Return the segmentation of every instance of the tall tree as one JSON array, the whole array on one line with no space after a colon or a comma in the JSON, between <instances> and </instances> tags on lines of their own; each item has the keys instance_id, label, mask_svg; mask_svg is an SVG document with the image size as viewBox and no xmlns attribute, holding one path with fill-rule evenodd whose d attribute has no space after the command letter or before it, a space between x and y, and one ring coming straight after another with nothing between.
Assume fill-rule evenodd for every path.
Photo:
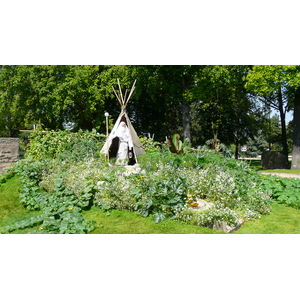
<instances>
[{"instance_id":1,"label":"tall tree","mask_svg":"<svg viewBox=\"0 0 300 300\"><path fill-rule=\"evenodd\" d=\"M191 129L190 125L191 119L191 106L194 100L193 98L189 97L189 91L195 84L195 75L202 66L174 66L131 66L133 76L138 79L138 82L135 96L138 101L134 102L137 120L143 120L143 126L146 131L154 133L157 137L161 139L168 135L181 131L184 139L191 139Z\"/></svg>"},{"instance_id":2,"label":"tall tree","mask_svg":"<svg viewBox=\"0 0 300 300\"><path fill-rule=\"evenodd\" d=\"M23 66L18 66L7 65L3 66L0 66L0 134L3 136L17 136L20 128L26 126L26 120L30 117L30 113L28 109L28 104L27 100L31 94L31 87L28 81L29 77L27 68Z\"/></svg>"},{"instance_id":3,"label":"tall tree","mask_svg":"<svg viewBox=\"0 0 300 300\"><path fill-rule=\"evenodd\" d=\"M258 93L258 94L263 96L268 100L270 104L274 104L274 108L278 109L280 114L282 130L282 141L284 153L286 157L286 164L288 159L288 149L286 137L285 112L291 109L294 109L294 118L293 122L294 126L293 145L293 150L292 169L300 169L300 66L281 66L271 65L269 66L254 66L247 76L247 88ZM270 101L268 99L274 99L274 95L276 100L275 101Z\"/></svg>"},{"instance_id":4,"label":"tall tree","mask_svg":"<svg viewBox=\"0 0 300 300\"><path fill-rule=\"evenodd\" d=\"M255 123L256 125L257 112L255 109L255 104L249 96L244 86L245 82L245 76L248 70L248 66L205 66L198 74L195 87L191 90L191 95L199 100L196 108L198 111L198 122L206 125L202 127L215 141L219 139L226 144L234 143L237 150L241 144L246 142L249 137L252 137L256 130ZM205 138L208 138L207 133ZM236 157L239 155L236 152Z\"/></svg>"}]
</instances>

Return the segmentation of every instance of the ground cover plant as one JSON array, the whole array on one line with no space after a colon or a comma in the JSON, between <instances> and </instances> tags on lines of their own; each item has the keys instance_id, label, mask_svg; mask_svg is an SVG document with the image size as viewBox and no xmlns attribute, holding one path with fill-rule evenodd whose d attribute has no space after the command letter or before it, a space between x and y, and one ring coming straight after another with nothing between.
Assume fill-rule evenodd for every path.
<instances>
[{"instance_id":1,"label":"ground cover plant","mask_svg":"<svg viewBox=\"0 0 300 300\"><path fill-rule=\"evenodd\" d=\"M222 232L207 228L181 223L176 221L168 220L158 223L153 222L152 217L142 217L133 212L116 210L111 210L109 215L104 211L94 206L91 209L83 211L84 218L90 222L95 221L94 225L95 229L89 233L96 234L188 234L207 234L222 233ZM259 220L249 221L244 224L240 229L235 232L237 234L300 234L300 210L277 203L273 201L271 214L262 216ZM24 208L19 199L18 189L21 185L18 177L14 176L6 181L0 188L0 230L6 226L13 224L23 219L39 214L39 211L30 211ZM11 232L19 234L31 232L35 229L39 230L39 225L34 228L27 228L15 230Z\"/></svg>"},{"instance_id":2,"label":"ground cover plant","mask_svg":"<svg viewBox=\"0 0 300 300\"><path fill-rule=\"evenodd\" d=\"M70 132L35 132L31 137L30 147L27 151L26 157L14 166L11 172L17 175L20 181L20 202L29 210L38 212L37 214L3 228L1 232L11 232L25 228L32 228L31 233L91 233L95 228L95 220L86 218L86 212L100 208L108 217L116 210L130 211L145 217L150 217L157 223L168 220L212 228L220 220L233 227L244 221L256 220L269 213L274 199L283 202L285 188L289 183L289 191L298 189L298 185L289 181L280 181L252 171L247 162L236 160L210 150L202 149L186 151L179 155L171 152L165 147L159 147L151 141L146 141L151 151L139 158L141 171L137 173L130 173L123 167L109 167L105 158L99 154L105 138L95 132L69 133ZM200 207L204 202L205 210ZM52 141L57 145L53 148ZM292 207L299 208L296 204Z\"/></svg>"},{"instance_id":3,"label":"ground cover plant","mask_svg":"<svg viewBox=\"0 0 300 300\"><path fill-rule=\"evenodd\" d=\"M31 137L30 147L27 152L26 157L14 166L11 172L17 174L21 183L20 192L20 201L27 209L40 212L38 215L19 221L12 225L5 227L1 232L10 232L19 229L40 226L30 233L85 233L89 232L93 229L93 225L85 220L82 215L81 211L91 206L91 194L89 194L87 188L82 192L80 197L78 197L64 186L63 179L66 170L68 170L70 165L79 161L85 161L89 159L96 159L99 155L99 145L103 143L103 137L95 132L86 132L80 131L76 133L71 133L64 131L58 132L35 132ZM53 183L53 189L50 191L45 190L40 184L43 177L53 173L54 174ZM51 144L55 143L55 147Z\"/></svg>"},{"instance_id":4,"label":"ground cover plant","mask_svg":"<svg viewBox=\"0 0 300 300\"><path fill-rule=\"evenodd\" d=\"M300 179L292 178L284 178L272 175L266 176L268 175L262 175L263 181L262 179L261 185L265 190L271 192L273 198L278 202L295 208L300 209Z\"/></svg>"},{"instance_id":5,"label":"ground cover plant","mask_svg":"<svg viewBox=\"0 0 300 300\"><path fill-rule=\"evenodd\" d=\"M13 225L17 222L34 216L39 213L36 211L28 211L20 202L18 189L20 188L20 183L18 177L10 175L8 177L2 176L0 177L3 179L5 178L0 185L0 229L8 225ZM19 230L15 230L14 233L25 233L31 230L21 229Z\"/></svg>"}]
</instances>

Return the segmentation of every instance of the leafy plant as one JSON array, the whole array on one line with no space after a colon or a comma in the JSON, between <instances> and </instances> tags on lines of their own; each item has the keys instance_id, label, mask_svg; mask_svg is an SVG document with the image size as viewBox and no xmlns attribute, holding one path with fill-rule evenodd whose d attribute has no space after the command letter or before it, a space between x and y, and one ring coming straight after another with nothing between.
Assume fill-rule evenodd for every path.
<instances>
[{"instance_id":1,"label":"leafy plant","mask_svg":"<svg viewBox=\"0 0 300 300\"><path fill-rule=\"evenodd\" d=\"M100 150L104 142L105 136L97 133L96 131L79 131L75 133L67 131L41 131L35 130L30 136L30 142L26 154L27 157L31 157L35 160L40 161L44 159L55 159L73 161L80 161L91 158L99 158Z\"/></svg>"},{"instance_id":2,"label":"leafy plant","mask_svg":"<svg viewBox=\"0 0 300 300\"><path fill-rule=\"evenodd\" d=\"M168 145L171 152L174 153L179 154L186 153L191 147L189 140L187 138L183 143L180 139L180 135L179 134L175 134L171 137L173 138L168 138Z\"/></svg>"},{"instance_id":3,"label":"leafy plant","mask_svg":"<svg viewBox=\"0 0 300 300\"><path fill-rule=\"evenodd\" d=\"M153 139L154 138L141 137L140 140L143 146L143 147L147 153L155 152L160 151L161 147L161 144Z\"/></svg>"},{"instance_id":4,"label":"leafy plant","mask_svg":"<svg viewBox=\"0 0 300 300\"><path fill-rule=\"evenodd\" d=\"M58 145L62 139L60 151L53 152L51 147L38 153L37 149L44 144L50 143L38 135L35 147L28 151L26 158L18 163L14 169L19 176L22 183L20 191L21 202L31 210L41 210L40 215L22 222L15 226L28 227L38 225L41 229L36 232L61 233L79 233L90 232L93 225L87 222L82 216L82 212L89 209L94 205L100 207L108 214L114 209L133 211L143 216L152 216L155 222L161 222L167 218L179 220L192 220L194 224L211 227L214 222L223 221L233 225L237 223L237 218L245 220L257 219L270 212L272 200L276 195L273 183L251 171L248 163L227 157L220 153L205 149L190 149L179 154L171 152L167 149L158 149L140 157L139 162L142 169L141 173L128 175L124 167L109 167L105 160L96 156L100 149L95 146L101 146L95 140L93 133L81 133L77 136L79 140L70 140L71 134L60 133L53 138ZM205 212L191 212L193 206L197 207L202 200L213 205ZM91 150L77 156L78 149L84 149L86 140L87 149ZM285 186L278 182L276 186L277 192L285 190ZM177 143L177 151L184 149L183 144ZM179 141L179 136L175 134L174 141Z\"/></svg>"},{"instance_id":5,"label":"leafy plant","mask_svg":"<svg viewBox=\"0 0 300 300\"><path fill-rule=\"evenodd\" d=\"M262 179L260 184L267 190L271 192L273 198L280 203L299 209L300 209L300 197L299 193L300 185L300 180L293 178L282 178L272 175L264 175L260 178Z\"/></svg>"}]
</instances>

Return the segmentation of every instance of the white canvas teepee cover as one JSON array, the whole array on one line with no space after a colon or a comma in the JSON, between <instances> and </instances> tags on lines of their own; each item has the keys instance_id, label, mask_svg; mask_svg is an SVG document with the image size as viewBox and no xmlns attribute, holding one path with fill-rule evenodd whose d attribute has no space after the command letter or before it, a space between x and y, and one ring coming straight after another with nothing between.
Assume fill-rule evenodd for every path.
<instances>
[{"instance_id":1,"label":"white canvas teepee cover","mask_svg":"<svg viewBox=\"0 0 300 300\"><path fill-rule=\"evenodd\" d=\"M121 121L125 119L125 123L126 123L129 130L133 145L133 151L135 158L135 159L141 155L145 153L145 151L139 138L126 112L126 107L130 98L131 95L134 89L135 81L132 88L130 93L127 99L124 98L122 94L121 88L118 80L120 95L118 95L114 89L113 89L116 95L116 96L120 103L122 108L121 112L112 130L108 137L108 138L100 152L106 155L109 155L109 150L112 143L112 141L111 137L115 136L115 134ZM125 92L125 98L126 96L127 92L126 94Z\"/></svg>"}]
</instances>

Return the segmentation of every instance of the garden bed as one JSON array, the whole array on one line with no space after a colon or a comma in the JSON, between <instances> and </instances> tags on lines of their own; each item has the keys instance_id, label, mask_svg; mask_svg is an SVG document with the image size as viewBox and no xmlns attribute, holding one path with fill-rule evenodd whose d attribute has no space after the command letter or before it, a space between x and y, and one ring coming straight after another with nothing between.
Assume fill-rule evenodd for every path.
<instances>
[{"instance_id":1,"label":"garden bed","mask_svg":"<svg viewBox=\"0 0 300 300\"><path fill-rule=\"evenodd\" d=\"M170 220L191 225L232 232L248 221L257 220L270 213L273 201L277 200L297 208L300 202L296 195L298 187L294 182L253 172L246 162L232 159L205 149L193 150L178 155L170 152L166 149L159 149L155 147L139 158L139 165L133 173L122 167L110 167L106 159L98 154L104 139L94 132L81 132L74 134L64 132L36 133L31 137L30 147L27 151L26 158L19 161L11 171L18 175L21 181L20 196L21 203L30 210L40 212L36 216L20 221L15 224L5 228L3 232L12 232L21 228L33 228L32 233L89 233L95 229L95 223L85 218L85 212L94 209L101 209L108 217L114 210L129 211L151 219L156 223ZM293 202L289 202L289 195L285 194L284 185L289 185L289 193L295 190ZM200 200L210 204L206 209L202 209Z\"/></svg>"}]
</instances>

